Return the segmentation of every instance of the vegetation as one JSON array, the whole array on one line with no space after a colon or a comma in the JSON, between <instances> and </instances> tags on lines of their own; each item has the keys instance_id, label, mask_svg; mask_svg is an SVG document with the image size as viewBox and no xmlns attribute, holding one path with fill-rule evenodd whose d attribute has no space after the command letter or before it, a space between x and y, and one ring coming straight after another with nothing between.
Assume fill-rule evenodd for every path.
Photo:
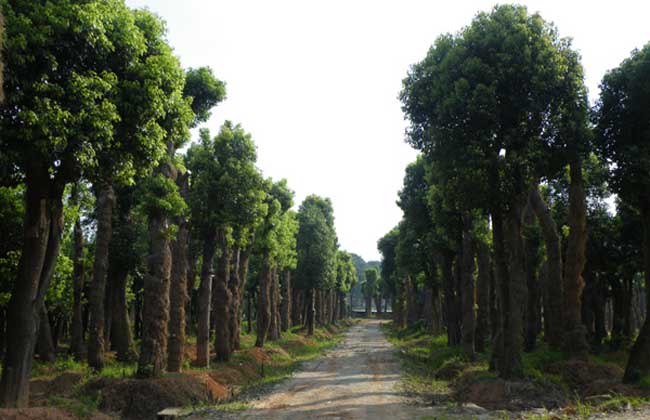
<instances>
[{"instance_id":1,"label":"vegetation","mask_svg":"<svg viewBox=\"0 0 650 420\"><path fill-rule=\"evenodd\" d=\"M644 393L637 387L626 388L619 383L641 384L650 375L648 277L648 152L649 47L637 51L603 78L601 97L590 110L579 55L553 25L522 6L502 5L480 14L458 33L439 36L422 61L413 65L404 81L400 98L408 121L407 142L422 153L406 170L398 202L403 211L402 222L377 242L382 256L382 274L395 301L393 315L396 331L412 331L423 324L427 335L446 335L446 343L455 353L446 355L448 364L459 358L497 379L508 381L554 380L558 363L569 369L599 372L630 397ZM438 375L442 367L433 362L435 349L414 372ZM615 353L619 369L604 375L595 356L606 358ZM417 359L417 349L404 350L410 363ZM610 208L607 200L615 197L616 209ZM628 229L628 223L637 224L636 233ZM619 373L621 359L625 366L625 374Z\"/></svg>"},{"instance_id":2,"label":"vegetation","mask_svg":"<svg viewBox=\"0 0 650 420\"><path fill-rule=\"evenodd\" d=\"M238 124L226 121L214 138L206 129L199 130L199 141L190 145L191 131L207 121L213 108L226 98L226 85L207 67L184 69L167 41L165 22L149 11L131 9L121 0L75 2L60 0L50 2L0 1L3 71L0 113L0 210L4 240L0 256L0 353L3 357L0 402L5 407L27 407L34 361L58 363L69 355L98 375L113 370L112 350L126 375L154 379L195 366L207 368L211 360L225 363L242 347L242 318L257 326L256 346L273 346L304 323L311 334L348 316L346 298L357 277L350 255L339 249L334 226L334 213L330 199L310 195L295 213L294 194L286 180L266 180L256 165L257 152L253 137Z\"/></svg>"}]
</instances>

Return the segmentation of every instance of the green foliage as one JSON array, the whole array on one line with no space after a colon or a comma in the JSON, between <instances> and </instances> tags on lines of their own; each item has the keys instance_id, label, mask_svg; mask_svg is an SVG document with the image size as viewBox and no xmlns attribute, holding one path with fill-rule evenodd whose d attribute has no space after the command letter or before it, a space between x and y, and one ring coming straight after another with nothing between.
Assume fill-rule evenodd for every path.
<instances>
[{"instance_id":1,"label":"green foliage","mask_svg":"<svg viewBox=\"0 0 650 420\"><path fill-rule=\"evenodd\" d=\"M350 254L344 251L338 250L336 256L336 288L339 292L348 293L356 283L358 278L354 262Z\"/></svg>"},{"instance_id":2,"label":"green foliage","mask_svg":"<svg viewBox=\"0 0 650 420\"><path fill-rule=\"evenodd\" d=\"M299 229L297 236L297 255L296 284L302 288L330 288L335 285L336 277L336 261L337 239L334 227L333 211L331 201L315 195L310 195L304 200L299 209L298 214Z\"/></svg>"},{"instance_id":3,"label":"green foliage","mask_svg":"<svg viewBox=\"0 0 650 420\"><path fill-rule=\"evenodd\" d=\"M162 174L157 174L142 180L142 187L143 194L139 206L144 213L150 215L159 215L171 217L183 214L187 210L187 205L180 195L176 183L172 180Z\"/></svg>"},{"instance_id":4,"label":"green foliage","mask_svg":"<svg viewBox=\"0 0 650 420\"><path fill-rule=\"evenodd\" d=\"M596 107L594 118L596 126L596 144L600 155L609 165L611 176L610 180L612 188L627 202L637 205L644 201L647 206L648 188L650 181L650 111L648 100L650 96L650 43L640 50L636 50L616 68L607 73L601 83L601 95Z\"/></svg>"},{"instance_id":5,"label":"green foliage","mask_svg":"<svg viewBox=\"0 0 650 420\"><path fill-rule=\"evenodd\" d=\"M191 68L187 70L185 78L184 95L186 97L192 98L192 110L195 116L192 126L196 126L202 122L206 122L210 116L210 110L220 102L226 99L226 92L225 83L217 79L214 75L212 69L205 67L195 69Z\"/></svg>"}]
</instances>

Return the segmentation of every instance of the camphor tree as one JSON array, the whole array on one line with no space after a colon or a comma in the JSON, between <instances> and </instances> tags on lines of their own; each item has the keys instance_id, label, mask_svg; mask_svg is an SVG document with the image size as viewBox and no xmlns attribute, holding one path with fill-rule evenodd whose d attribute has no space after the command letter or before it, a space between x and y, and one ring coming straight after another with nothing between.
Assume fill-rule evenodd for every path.
<instances>
[{"instance_id":1,"label":"camphor tree","mask_svg":"<svg viewBox=\"0 0 650 420\"><path fill-rule=\"evenodd\" d=\"M334 227L334 220L332 204L328 198L323 198L315 195L311 195L305 198L298 211L298 218L299 228L297 236L297 264L295 276L298 286L307 292L306 301L306 324L309 334L312 335L314 331L316 304L315 291L331 283L336 274L336 261L337 239Z\"/></svg>"},{"instance_id":2,"label":"camphor tree","mask_svg":"<svg viewBox=\"0 0 650 420\"><path fill-rule=\"evenodd\" d=\"M495 346L495 368L503 378L522 375L521 355L523 331L523 303L526 290L522 227L523 210L535 177L554 175L567 161L566 156L570 155L574 173L580 174L577 147L569 147L584 140L586 105L581 68L569 42L559 38L556 29L536 14L530 15L524 6L496 6L491 13L481 13L457 36L446 35L439 38L424 60L414 66L405 80L402 95L403 108L411 122L408 139L411 144L425 153L426 158L437 161L443 181L452 183L462 203L461 212L477 208L490 212L493 229L501 313L499 338ZM570 269L565 269L565 283L569 280L572 287L571 298L579 297L580 243L584 236L577 235ZM571 349L582 349L580 333L571 333ZM573 234L581 234L581 222L576 220ZM576 206L580 205L580 197L576 197ZM580 305L572 299L571 305Z\"/></svg>"},{"instance_id":3,"label":"camphor tree","mask_svg":"<svg viewBox=\"0 0 650 420\"><path fill-rule=\"evenodd\" d=\"M341 319L347 316L346 300L346 296L356 284L357 280L357 271L351 256L347 251L338 250L336 256L336 299L334 315L334 321Z\"/></svg>"},{"instance_id":4,"label":"camphor tree","mask_svg":"<svg viewBox=\"0 0 650 420\"><path fill-rule=\"evenodd\" d=\"M601 156L610 164L611 175L610 179L612 188L622 199L640 212L643 229L643 270L645 274L646 292L650 287L650 163L648 159L650 153L650 45L646 45L643 49L634 51L630 57L622 62L620 66L606 74L601 84L601 96L595 111L596 143ZM624 377L626 382L637 382L643 377L650 375L650 304L647 305L645 322L631 350Z\"/></svg>"},{"instance_id":5,"label":"camphor tree","mask_svg":"<svg viewBox=\"0 0 650 420\"><path fill-rule=\"evenodd\" d=\"M228 121L222 126L218 135L212 139L207 130L201 130L201 142L192 146L187 153L187 166L192 175L189 196L192 226L203 243L203 257L198 301L199 305L197 339L197 361L200 366L207 366L209 362L210 309L213 302L219 305L212 310L219 311L217 316L219 321L215 326L215 346L218 360L227 360L232 352L230 332L229 312L233 297L229 285L231 248L233 244L233 230L254 222L257 217L266 213L266 207L262 202L264 195L262 177L255 166L256 150L250 134L246 133L242 127ZM218 248L220 252L217 275L213 277L214 258Z\"/></svg>"},{"instance_id":6,"label":"camphor tree","mask_svg":"<svg viewBox=\"0 0 650 420\"><path fill-rule=\"evenodd\" d=\"M4 406L26 406L29 397L28 380L31 368L40 309L48 289L60 247L63 224L63 195L66 184L77 181L85 168L96 165L97 153L102 145L113 144L114 125L120 120L111 93L117 82L115 74L97 66L104 56L113 54L118 41L120 8L97 2L74 3L63 1L38 4L26 1L13 2L1 1L0 5L5 17L4 59L6 66L4 73L5 101L0 109L0 145L3 151L0 161L0 177L5 184L24 183L26 189L25 238L21 255L20 269L15 281L8 312L8 336L12 343L6 352L0 387L0 400Z\"/></svg>"}]
</instances>

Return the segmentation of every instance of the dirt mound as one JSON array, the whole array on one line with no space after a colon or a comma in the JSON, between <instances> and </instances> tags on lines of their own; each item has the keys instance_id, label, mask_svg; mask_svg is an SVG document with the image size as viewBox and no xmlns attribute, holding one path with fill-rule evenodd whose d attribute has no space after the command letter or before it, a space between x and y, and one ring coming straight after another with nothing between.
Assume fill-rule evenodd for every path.
<instances>
[{"instance_id":1,"label":"dirt mound","mask_svg":"<svg viewBox=\"0 0 650 420\"><path fill-rule=\"evenodd\" d=\"M211 374L198 372L196 373L190 373L190 377L191 376L203 382L206 387L210 401L218 402L227 400L230 396L230 392L229 388L214 379Z\"/></svg>"},{"instance_id":2,"label":"dirt mound","mask_svg":"<svg viewBox=\"0 0 650 420\"><path fill-rule=\"evenodd\" d=\"M46 402L49 398L53 396L70 397L74 395L76 386L82 382L84 378L84 374L68 372L69 373L64 373L50 380L38 379L30 381L30 400L32 405L40 405Z\"/></svg>"},{"instance_id":3,"label":"dirt mound","mask_svg":"<svg viewBox=\"0 0 650 420\"><path fill-rule=\"evenodd\" d=\"M77 418L64 410L58 408L40 407L32 407L34 408L16 409L0 409L0 419L7 420L77 420ZM88 418L87 416L86 420L109 420L112 418L100 413L98 413Z\"/></svg>"},{"instance_id":4,"label":"dirt mound","mask_svg":"<svg viewBox=\"0 0 650 420\"><path fill-rule=\"evenodd\" d=\"M134 379L100 378L91 381L84 386L84 392L99 397L101 409L106 412L115 413L124 419L156 419L156 413L165 408L171 407L196 405L214 401L230 394L223 385L219 384L206 374L191 375L180 373L154 379Z\"/></svg>"},{"instance_id":5,"label":"dirt mound","mask_svg":"<svg viewBox=\"0 0 650 420\"><path fill-rule=\"evenodd\" d=\"M486 376L485 372L475 371L465 373L452 383L453 396L458 402L475 404L482 407L493 410L505 410L518 411L539 408L555 408L565 405L567 400L561 387L551 383L543 383L529 380L515 381L508 381L490 376Z\"/></svg>"},{"instance_id":6,"label":"dirt mound","mask_svg":"<svg viewBox=\"0 0 650 420\"><path fill-rule=\"evenodd\" d=\"M557 375L570 387L571 391L576 392L583 397L601 394L614 391L627 394L627 391L633 390L621 384L623 374L623 370L618 366L611 364L596 364L579 360L571 360L553 363L543 368L546 373Z\"/></svg>"},{"instance_id":7,"label":"dirt mound","mask_svg":"<svg viewBox=\"0 0 650 420\"><path fill-rule=\"evenodd\" d=\"M251 356L255 363L260 364L264 363L267 364L271 362L272 358L268 351L268 350L256 347L243 351L244 354Z\"/></svg>"}]
</instances>

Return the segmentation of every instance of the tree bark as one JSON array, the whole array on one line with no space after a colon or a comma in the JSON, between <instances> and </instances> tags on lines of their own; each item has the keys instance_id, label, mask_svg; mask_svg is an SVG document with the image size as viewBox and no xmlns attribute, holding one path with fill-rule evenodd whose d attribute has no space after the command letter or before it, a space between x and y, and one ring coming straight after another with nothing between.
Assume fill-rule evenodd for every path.
<instances>
[{"instance_id":1,"label":"tree bark","mask_svg":"<svg viewBox=\"0 0 650 420\"><path fill-rule=\"evenodd\" d=\"M271 266L271 262L266 257L259 281L259 285L257 309L257 337L255 347L263 347L267 336L271 321L270 298L273 268Z\"/></svg>"},{"instance_id":2,"label":"tree bark","mask_svg":"<svg viewBox=\"0 0 650 420\"><path fill-rule=\"evenodd\" d=\"M97 194L97 229L92 281L90 289L89 304L91 312L90 321L88 351L88 364L95 371L99 372L105 367L104 354L106 350L105 343L105 296L109 257L109 249L112 232L112 214L115 201L115 196L111 183L107 183L101 186Z\"/></svg>"},{"instance_id":3,"label":"tree bark","mask_svg":"<svg viewBox=\"0 0 650 420\"><path fill-rule=\"evenodd\" d=\"M109 263L112 267L109 271L111 274L113 286L111 291L113 294L110 311L112 312L111 343L117 354L117 359L122 362L132 362L137 360L137 353L134 342L129 318L126 291L128 272L123 267L118 267L116 263Z\"/></svg>"},{"instance_id":4,"label":"tree bark","mask_svg":"<svg viewBox=\"0 0 650 420\"><path fill-rule=\"evenodd\" d=\"M230 270L230 278L228 283L228 287L231 295L231 303L229 307L229 314L228 318L229 322L229 344L231 351L237 350L236 344L239 342L235 336L240 334L238 327L242 314L242 309L241 301L242 297L240 293L241 288L240 271L241 251L238 247L231 253Z\"/></svg>"},{"instance_id":5,"label":"tree bark","mask_svg":"<svg viewBox=\"0 0 650 420\"><path fill-rule=\"evenodd\" d=\"M180 372L183 365L184 348L186 339L186 306L189 299L187 281L188 268L189 222L184 216L180 216L175 219L178 229L175 239L172 244L172 262L170 286L170 303L169 336L167 366L167 372ZM176 181L181 195L185 200L188 196L189 184L189 173L179 174Z\"/></svg>"},{"instance_id":6,"label":"tree bark","mask_svg":"<svg viewBox=\"0 0 650 420\"><path fill-rule=\"evenodd\" d=\"M634 344L630 352L623 380L627 383L632 383L637 382L650 374L650 300L648 298L650 291L650 200L647 199L642 202L640 207L643 230L643 264L645 284L646 300L646 315L644 323Z\"/></svg>"},{"instance_id":7,"label":"tree bark","mask_svg":"<svg viewBox=\"0 0 650 420\"><path fill-rule=\"evenodd\" d=\"M455 286L455 281L453 273L453 253L447 252L441 257L441 266L444 291L444 307L447 326L448 344L452 346L460 344L461 338L460 321L457 315L457 309L459 305L456 295ZM411 291L407 290L407 294Z\"/></svg>"},{"instance_id":8,"label":"tree bark","mask_svg":"<svg viewBox=\"0 0 650 420\"><path fill-rule=\"evenodd\" d=\"M493 230L495 234L495 248L497 255L497 263L500 268L499 276L500 285L499 304L501 313L499 337L499 343L495 346L496 358L496 368L501 378L508 379L515 377L521 377L523 373L521 354L523 337L523 308L526 298L525 260L522 233L522 220L525 197L517 196L510 203L510 207L505 222L500 216L500 212L494 212L493 217Z\"/></svg>"},{"instance_id":9,"label":"tree bark","mask_svg":"<svg viewBox=\"0 0 650 420\"><path fill-rule=\"evenodd\" d=\"M45 303L42 303L40 311L40 322L38 338L36 349L40 360L47 362L53 362L56 358L54 341L53 340L49 316Z\"/></svg>"},{"instance_id":10,"label":"tree bark","mask_svg":"<svg viewBox=\"0 0 650 420\"><path fill-rule=\"evenodd\" d=\"M544 326L545 336L550 346L554 349L560 349L563 341L562 333L563 323L563 286L561 246L561 241L556 224L552 217L551 210L540 195L538 186L534 186L531 190L530 199L531 206L541 226L546 248L547 261L546 282L545 281L548 306L544 314Z\"/></svg>"},{"instance_id":11,"label":"tree bark","mask_svg":"<svg viewBox=\"0 0 650 420\"><path fill-rule=\"evenodd\" d=\"M230 278L230 267L232 251L230 246L225 228L218 229L218 241L221 247L221 253L217 267L217 271L213 285L213 312L215 320L215 344L216 359L219 361L229 361L232 351L230 345L231 341L229 316L231 311L232 297L229 286Z\"/></svg>"},{"instance_id":12,"label":"tree bark","mask_svg":"<svg viewBox=\"0 0 650 420\"><path fill-rule=\"evenodd\" d=\"M270 314L271 314L268 332L267 335L269 340L274 341L280 339L280 329L278 313L279 297L280 296L279 289L279 285L277 272L278 270L277 268L273 268L271 278L271 284L269 297L270 309Z\"/></svg>"},{"instance_id":13,"label":"tree bark","mask_svg":"<svg viewBox=\"0 0 650 420\"><path fill-rule=\"evenodd\" d=\"M169 314L169 299L172 258L170 246L169 231L169 222L167 217L159 215L149 217L149 230L150 248L148 260L148 271L144 278L143 297L142 333L141 346L137 373L139 377L157 377L162 375L165 367L165 358L167 354L167 345Z\"/></svg>"},{"instance_id":14,"label":"tree bark","mask_svg":"<svg viewBox=\"0 0 650 420\"><path fill-rule=\"evenodd\" d=\"M306 319L308 334L310 336L314 334L315 308L315 292L314 288L310 288L307 292Z\"/></svg>"},{"instance_id":15,"label":"tree bark","mask_svg":"<svg viewBox=\"0 0 650 420\"><path fill-rule=\"evenodd\" d=\"M571 179L569 193L570 204L568 221L570 229L567 248L564 277L564 351L573 358L586 358L589 350L586 338L586 330L581 320L581 297L584 286L584 281L582 277L585 261L587 235L586 224L586 201L583 183L581 163L577 156L570 166L570 175Z\"/></svg>"},{"instance_id":16,"label":"tree bark","mask_svg":"<svg viewBox=\"0 0 650 420\"><path fill-rule=\"evenodd\" d=\"M38 332L39 312L52 277L61 242L61 235L64 227L62 195L64 186L50 180L47 169L31 167L26 174L24 240L16 279L7 308L7 335L8 347L5 355L0 386L0 405L7 407L27 407L29 398L29 377Z\"/></svg>"},{"instance_id":17,"label":"tree bark","mask_svg":"<svg viewBox=\"0 0 650 420\"><path fill-rule=\"evenodd\" d=\"M478 278L477 285L477 294L478 310L475 335L475 341L476 351L480 353L484 352L490 329L490 269L490 255L489 246L480 240L477 245Z\"/></svg>"},{"instance_id":18,"label":"tree bark","mask_svg":"<svg viewBox=\"0 0 650 420\"><path fill-rule=\"evenodd\" d=\"M291 273L290 269L285 269L282 278L282 294L281 317L281 331L284 332L288 331L291 326L292 299Z\"/></svg>"},{"instance_id":19,"label":"tree bark","mask_svg":"<svg viewBox=\"0 0 650 420\"><path fill-rule=\"evenodd\" d=\"M531 352L535 349L537 336L540 330L539 326L541 317L541 312L539 288L538 273L539 263L537 255L538 251L538 245L532 239L527 237L524 241L525 253L525 263L528 298L526 307L524 349L525 352ZM534 213L530 205L526 205L524 212L524 222L526 226L532 227L534 223Z\"/></svg>"},{"instance_id":20,"label":"tree bark","mask_svg":"<svg viewBox=\"0 0 650 420\"><path fill-rule=\"evenodd\" d=\"M237 315L233 320L234 327L232 332L233 340L232 348L235 350L239 350L241 346L240 342L242 315L242 309L241 307L247 284L248 278L248 273L250 257L252 252L252 247L250 246L241 253L239 263L238 280L239 284L237 294L239 308L237 310ZM251 318L248 318L249 322L248 328L248 332L251 333ZM248 310L249 310L249 315L253 308L249 305ZM249 303L250 305L250 296L249 298Z\"/></svg>"},{"instance_id":21,"label":"tree bark","mask_svg":"<svg viewBox=\"0 0 650 420\"><path fill-rule=\"evenodd\" d=\"M474 280L473 276L474 272L474 242L472 234L472 219L470 213L465 213L462 217L462 224L463 228L462 237L461 266L461 298L462 312L461 335L462 345L465 356L472 360L475 356L475 348L474 344L475 334L475 299Z\"/></svg>"},{"instance_id":22,"label":"tree bark","mask_svg":"<svg viewBox=\"0 0 650 420\"><path fill-rule=\"evenodd\" d=\"M213 267L217 241L216 229L203 233L203 245L201 275L198 298L197 355L196 365L199 367L209 367L209 359L210 353L209 349L210 327L210 311L212 291L213 273Z\"/></svg>"},{"instance_id":23,"label":"tree bark","mask_svg":"<svg viewBox=\"0 0 650 420\"><path fill-rule=\"evenodd\" d=\"M83 302L82 297L84 286L84 265L83 256L84 238L79 214L77 216L73 230L73 241L74 245L73 252L73 302L71 328L71 333L70 352L76 361L82 361L85 352L83 328ZM71 206L79 206L79 188L76 183L72 188Z\"/></svg>"}]
</instances>

